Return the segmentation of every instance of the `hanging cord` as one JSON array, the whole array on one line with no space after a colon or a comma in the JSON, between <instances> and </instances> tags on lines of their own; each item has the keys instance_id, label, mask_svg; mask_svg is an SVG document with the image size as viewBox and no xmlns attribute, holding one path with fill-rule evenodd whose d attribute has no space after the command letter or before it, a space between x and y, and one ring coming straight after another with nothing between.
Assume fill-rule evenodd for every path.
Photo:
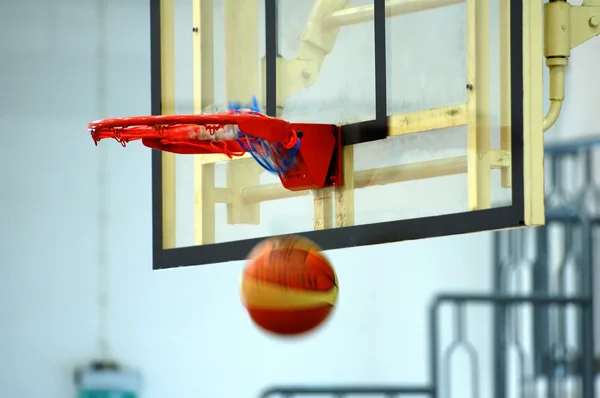
<instances>
[{"instance_id":1,"label":"hanging cord","mask_svg":"<svg viewBox=\"0 0 600 398\"><path fill-rule=\"evenodd\" d=\"M108 147L100 148L97 172L97 183L99 198L97 212L98 237L97 244L97 282L98 326L98 348L101 359L105 360L109 359L110 353L108 339L108 321L107 316L109 275L107 245L108 247L107 205L108 201ZM106 45L105 41L106 27L106 11L107 5L106 0L97 0L98 39L96 48L97 64L96 88L97 94L97 103L98 115L106 116Z\"/></svg>"}]
</instances>

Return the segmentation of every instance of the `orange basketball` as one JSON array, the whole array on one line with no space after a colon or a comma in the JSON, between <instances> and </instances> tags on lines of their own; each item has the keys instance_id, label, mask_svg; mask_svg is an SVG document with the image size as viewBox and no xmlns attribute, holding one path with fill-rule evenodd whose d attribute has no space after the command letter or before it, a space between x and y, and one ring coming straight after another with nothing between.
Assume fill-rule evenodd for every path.
<instances>
[{"instance_id":1,"label":"orange basketball","mask_svg":"<svg viewBox=\"0 0 600 398\"><path fill-rule=\"evenodd\" d=\"M297 236L286 236L284 237L270 238L260 243L249 253L247 265L243 273L241 287L241 296L251 318L260 327L272 333L283 335L294 335L307 332L319 326L330 314L336 302L338 293L337 278L333 268L315 243L305 238Z\"/></svg>"}]
</instances>

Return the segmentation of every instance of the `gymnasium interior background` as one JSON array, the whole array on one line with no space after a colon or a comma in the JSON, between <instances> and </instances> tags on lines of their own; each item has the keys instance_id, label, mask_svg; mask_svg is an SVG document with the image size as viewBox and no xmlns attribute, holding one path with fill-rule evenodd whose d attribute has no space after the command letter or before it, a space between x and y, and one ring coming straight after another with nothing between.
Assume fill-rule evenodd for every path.
<instances>
[{"instance_id":1,"label":"gymnasium interior background","mask_svg":"<svg viewBox=\"0 0 600 398\"><path fill-rule=\"evenodd\" d=\"M436 292L488 292L492 287L492 233L486 233L332 251L328 252L342 284L339 306L332 320L317 335L294 342L282 342L264 335L251 324L239 301L237 279L244 263L239 262L157 272L151 271L151 192L149 151L140 145L130 145L127 150L111 143L95 148L85 129L87 121L113 115L149 114L150 110L150 79L149 12L147 0L15 0L2 3L0 14L0 115L3 153L0 159L1 195L0 338L0 398L60 398L76 396L73 369L101 355L102 334L112 358L141 372L144 398L251 397L273 384L384 383L424 384L427 379L427 306ZM547 143L600 135L600 38L574 49L567 73L566 102L556 126L546 135ZM469 335L480 353L482 396L489 396L491 350L488 339L493 329L484 310L475 309L469 317ZM105 311L99 309L100 295L106 299ZM455 395L463 390L458 380Z\"/></svg>"}]
</instances>

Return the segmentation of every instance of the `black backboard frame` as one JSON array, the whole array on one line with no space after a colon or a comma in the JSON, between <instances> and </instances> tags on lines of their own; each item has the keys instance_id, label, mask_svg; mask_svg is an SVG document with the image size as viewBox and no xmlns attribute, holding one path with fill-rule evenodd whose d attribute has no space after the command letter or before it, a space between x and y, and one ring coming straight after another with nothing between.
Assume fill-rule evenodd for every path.
<instances>
[{"instance_id":1,"label":"black backboard frame","mask_svg":"<svg viewBox=\"0 0 600 398\"><path fill-rule=\"evenodd\" d=\"M510 9L511 81L511 125L512 198L511 205L483 210L471 211L443 215L298 233L314 241L325 250L386 243L524 226L524 179L523 170L524 160L523 37L523 0L511 0ZM152 150L152 175L153 269L161 269L217 263L244 259L249 251L265 237L220 243L167 249L163 249L162 198L162 159L160 151ZM374 0L374 20L376 87L376 118L371 121L346 125L342 128L345 146L385 138L388 130L386 108L386 31L385 0ZM276 108L277 10L277 0L265 0L266 46L266 64L267 72L266 93L266 112L274 116ZM151 79L152 115L162 114L161 71L161 39L160 24L161 0L150 0L151 34Z\"/></svg>"}]
</instances>

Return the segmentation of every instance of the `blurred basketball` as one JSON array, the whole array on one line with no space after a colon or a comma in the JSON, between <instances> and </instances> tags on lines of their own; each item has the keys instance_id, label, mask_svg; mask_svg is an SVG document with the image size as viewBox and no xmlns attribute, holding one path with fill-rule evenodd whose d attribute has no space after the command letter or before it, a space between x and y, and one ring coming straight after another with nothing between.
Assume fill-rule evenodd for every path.
<instances>
[{"instance_id":1,"label":"blurred basketball","mask_svg":"<svg viewBox=\"0 0 600 398\"><path fill-rule=\"evenodd\" d=\"M315 243L305 238L297 236L287 236L266 239L255 247L248 256L248 262L243 273L241 287L241 298L252 320L260 327L270 332L281 335L295 335L308 332L320 325L330 314L336 302L338 293L337 278L333 268Z\"/></svg>"}]
</instances>

